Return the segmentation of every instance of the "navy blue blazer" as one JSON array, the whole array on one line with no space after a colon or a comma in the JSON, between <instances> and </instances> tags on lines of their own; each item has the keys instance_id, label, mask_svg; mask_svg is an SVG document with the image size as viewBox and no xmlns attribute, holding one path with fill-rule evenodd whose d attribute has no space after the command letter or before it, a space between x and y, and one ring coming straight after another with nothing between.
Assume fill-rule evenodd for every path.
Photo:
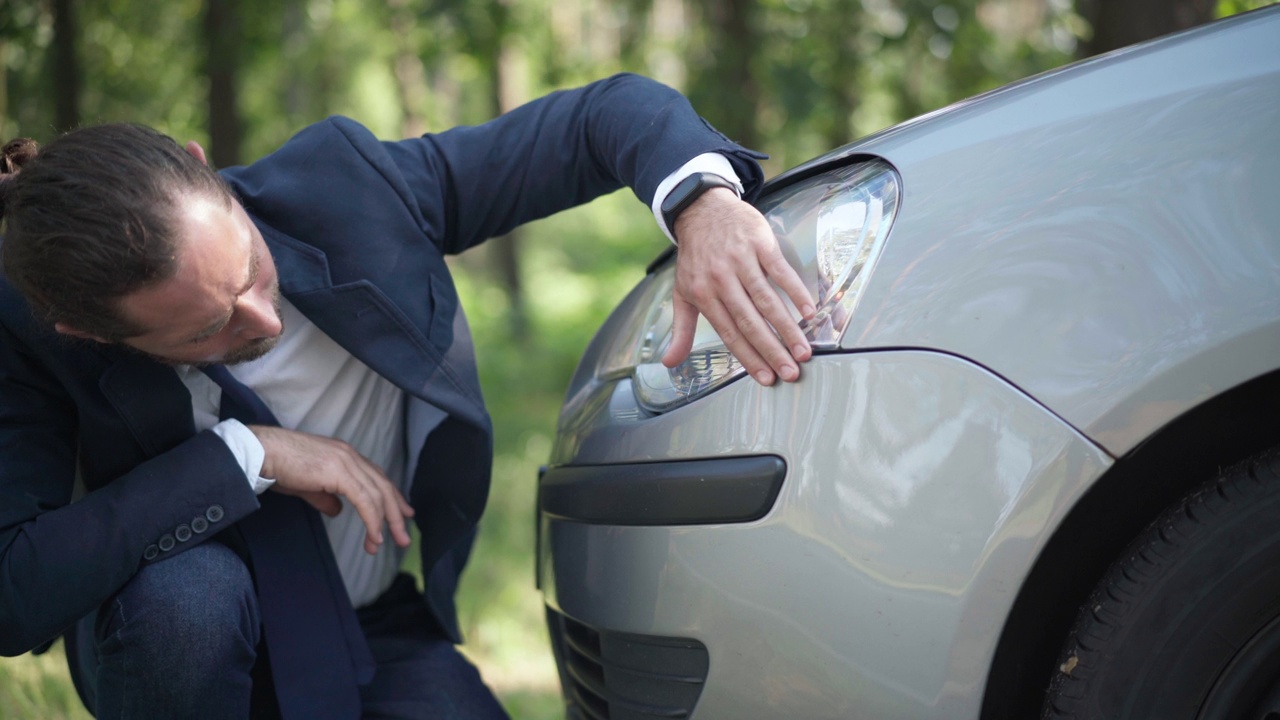
<instances>
[{"instance_id":1,"label":"navy blue blazer","mask_svg":"<svg viewBox=\"0 0 1280 720\"><path fill-rule=\"evenodd\" d=\"M396 142L380 142L355 121L335 117L305 129L276 152L251 165L222 172L265 238L277 265L283 294L335 341L406 392L447 412L447 418L428 435L416 468L410 500L416 509L428 603L441 628L459 642L453 595L487 497L493 438L479 388L471 340L444 257L515 227L628 185L648 204L659 181L696 154L715 150L728 156L751 193L761 185L758 157L712 130L675 91L637 76L621 75L535 101L487 124ZM107 600L145 564L174 557L258 508L257 500L225 444L209 432L194 433L190 395L171 368L121 348L65 338L37 320L11 285L0 277L0 655L17 655L44 644ZM159 541L181 525L203 529L184 542ZM88 492L73 499L77 474ZM161 549L154 559L143 557L149 545Z\"/></svg>"}]
</instances>

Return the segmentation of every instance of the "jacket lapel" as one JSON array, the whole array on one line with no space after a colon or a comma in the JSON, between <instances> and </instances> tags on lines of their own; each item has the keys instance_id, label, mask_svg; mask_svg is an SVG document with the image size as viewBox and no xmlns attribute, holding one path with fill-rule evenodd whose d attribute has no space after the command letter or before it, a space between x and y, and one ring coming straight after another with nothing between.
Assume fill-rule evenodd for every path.
<instances>
[{"instance_id":1,"label":"jacket lapel","mask_svg":"<svg viewBox=\"0 0 1280 720\"><path fill-rule=\"evenodd\" d=\"M459 308L448 317L438 310L426 332L403 313L384 292L367 279L334 285L325 253L259 222L258 226L275 260L282 294L325 333L355 357L405 391L474 426L488 427L488 420L479 391L479 381L475 371L474 353L464 317L457 303L444 302L443 290L424 278L418 291L433 293L434 308ZM443 349L436 344L442 336L449 340Z\"/></svg>"},{"instance_id":2,"label":"jacket lapel","mask_svg":"<svg viewBox=\"0 0 1280 720\"><path fill-rule=\"evenodd\" d=\"M113 360L100 377L99 388L121 417L148 457L159 455L192 436L195 432L189 393L173 369L145 356L122 350L110 350L102 354Z\"/></svg>"}]
</instances>

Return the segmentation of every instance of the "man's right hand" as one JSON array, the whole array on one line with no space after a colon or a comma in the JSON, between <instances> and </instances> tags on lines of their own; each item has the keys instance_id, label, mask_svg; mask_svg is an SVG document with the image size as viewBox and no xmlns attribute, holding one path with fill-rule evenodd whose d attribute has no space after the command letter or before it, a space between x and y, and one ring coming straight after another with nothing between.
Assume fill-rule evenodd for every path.
<instances>
[{"instance_id":1,"label":"man's right hand","mask_svg":"<svg viewBox=\"0 0 1280 720\"><path fill-rule=\"evenodd\" d=\"M404 518L414 516L413 508L380 468L343 441L272 426L250 425L250 429L261 443L265 452L265 459L260 473L262 477L275 479L273 490L302 498L322 513L331 516L337 515L342 507L338 496L345 497L354 507L367 527L364 546L367 553L375 554L383 541L382 526L386 523L396 544L403 548L411 544Z\"/></svg>"},{"instance_id":2,"label":"man's right hand","mask_svg":"<svg viewBox=\"0 0 1280 720\"><path fill-rule=\"evenodd\" d=\"M790 383L800 379L799 364L811 359L812 349L798 321L792 316L771 282L787 295L805 320L816 315L813 297L793 268L789 265L770 226L759 211L726 188L714 188L700 195L677 219L673 231L679 242L673 298L673 338L661 361L669 368L682 363L691 351L698 315L704 315L729 350L760 385L772 385L777 376Z\"/></svg>"}]
</instances>

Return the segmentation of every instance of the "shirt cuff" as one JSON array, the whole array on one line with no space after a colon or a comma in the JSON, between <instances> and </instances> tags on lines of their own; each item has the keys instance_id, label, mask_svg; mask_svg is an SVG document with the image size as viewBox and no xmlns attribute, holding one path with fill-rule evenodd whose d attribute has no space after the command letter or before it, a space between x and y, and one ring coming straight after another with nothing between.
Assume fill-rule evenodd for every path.
<instances>
[{"instance_id":1,"label":"shirt cuff","mask_svg":"<svg viewBox=\"0 0 1280 720\"><path fill-rule=\"evenodd\" d=\"M660 182L655 192L651 208L658 225L671 242L676 243L671 229L667 227L661 211L661 207L666 198L678 183L694 173L705 172L719 176L731 182L740 198L743 194L744 190L740 179L727 158L720 153L710 152L696 156Z\"/></svg>"},{"instance_id":2,"label":"shirt cuff","mask_svg":"<svg viewBox=\"0 0 1280 720\"><path fill-rule=\"evenodd\" d=\"M244 472L254 493L261 494L275 484L275 480L261 477L260 472L265 459L265 450L255 434L247 426L234 419L227 419L210 428L227 446Z\"/></svg>"}]
</instances>

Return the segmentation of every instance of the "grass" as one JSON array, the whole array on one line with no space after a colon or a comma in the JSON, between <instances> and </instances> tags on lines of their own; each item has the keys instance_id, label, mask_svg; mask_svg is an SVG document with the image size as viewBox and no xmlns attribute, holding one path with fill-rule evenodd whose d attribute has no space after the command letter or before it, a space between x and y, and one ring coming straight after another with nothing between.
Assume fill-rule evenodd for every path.
<instances>
[{"instance_id":1,"label":"grass","mask_svg":"<svg viewBox=\"0 0 1280 720\"><path fill-rule=\"evenodd\" d=\"M58 641L48 653L40 656L26 655L15 658L0 658L0 717L15 720L85 720L91 717L83 707L69 677L62 642Z\"/></svg>"},{"instance_id":2,"label":"grass","mask_svg":"<svg viewBox=\"0 0 1280 720\"><path fill-rule=\"evenodd\" d=\"M47 654L39 656L26 655L15 658L0 658L0 718L7 720L90 720L91 716L83 707L69 678L63 645L59 640ZM510 715L517 720L550 720L564 717L558 687L549 686L541 676L527 677L506 675L510 665L479 658L482 674L499 682L490 682Z\"/></svg>"}]
</instances>

